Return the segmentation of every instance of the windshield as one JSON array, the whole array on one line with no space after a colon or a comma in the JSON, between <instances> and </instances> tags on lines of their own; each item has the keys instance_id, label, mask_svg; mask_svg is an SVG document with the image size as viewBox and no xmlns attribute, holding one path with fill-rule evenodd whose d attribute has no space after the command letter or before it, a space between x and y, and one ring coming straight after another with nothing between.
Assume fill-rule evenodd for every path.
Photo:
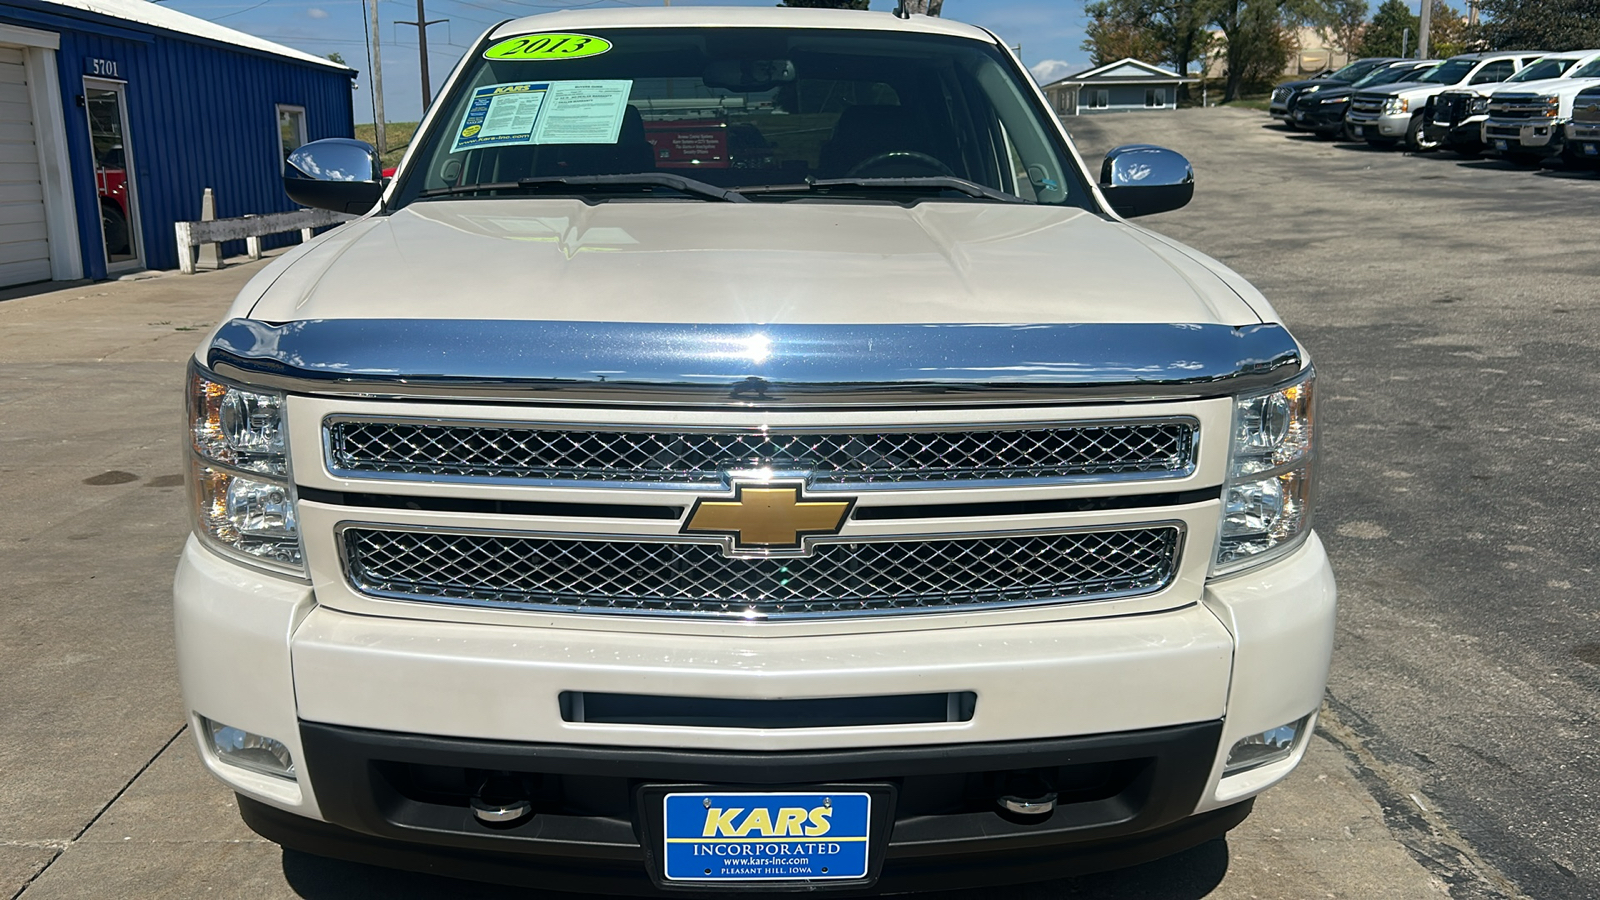
<instances>
[{"instance_id":1,"label":"windshield","mask_svg":"<svg viewBox=\"0 0 1600 900\"><path fill-rule=\"evenodd\" d=\"M1445 62L1423 75L1411 80L1424 83L1434 83L1451 85L1461 82L1472 70L1478 61L1467 59L1452 59Z\"/></svg>"},{"instance_id":2,"label":"windshield","mask_svg":"<svg viewBox=\"0 0 1600 900\"><path fill-rule=\"evenodd\" d=\"M1525 82L1556 78L1562 76L1577 60L1569 58L1565 59L1546 58L1533 63L1506 79L1506 83L1517 82Z\"/></svg>"},{"instance_id":3,"label":"windshield","mask_svg":"<svg viewBox=\"0 0 1600 900\"><path fill-rule=\"evenodd\" d=\"M1403 64L1372 72L1353 85L1353 87L1363 87L1383 85L1415 80L1429 70L1429 66L1418 66L1411 64Z\"/></svg>"},{"instance_id":4,"label":"windshield","mask_svg":"<svg viewBox=\"0 0 1600 900\"><path fill-rule=\"evenodd\" d=\"M506 196L539 188L546 194L581 187L586 196L615 193L658 198L745 199L721 189L747 190L757 200L795 199L794 195L838 195L902 201L924 197L1087 205L1087 190L1047 112L998 47L980 41L937 35L779 28L639 28L591 30L580 34L533 34L487 41L473 52L394 193L398 205L433 196ZM816 184L825 180L850 180L854 186Z\"/></svg>"},{"instance_id":5,"label":"windshield","mask_svg":"<svg viewBox=\"0 0 1600 900\"><path fill-rule=\"evenodd\" d=\"M1600 78L1600 57L1589 62L1571 73L1569 77L1576 78Z\"/></svg>"},{"instance_id":6,"label":"windshield","mask_svg":"<svg viewBox=\"0 0 1600 900\"><path fill-rule=\"evenodd\" d=\"M1373 60L1369 61L1358 61L1350 63L1328 76L1329 79L1353 82L1367 74L1377 67L1385 63L1381 60Z\"/></svg>"}]
</instances>

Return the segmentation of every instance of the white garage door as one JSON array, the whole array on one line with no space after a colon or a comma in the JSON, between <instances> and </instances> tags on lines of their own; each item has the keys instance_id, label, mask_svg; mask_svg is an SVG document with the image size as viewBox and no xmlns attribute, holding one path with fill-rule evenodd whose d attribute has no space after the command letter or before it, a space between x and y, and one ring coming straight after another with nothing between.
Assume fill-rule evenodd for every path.
<instances>
[{"instance_id":1,"label":"white garage door","mask_svg":"<svg viewBox=\"0 0 1600 900\"><path fill-rule=\"evenodd\" d=\"M24 53L20 48L0 46L0 287L49 279L51 274L43 192L32 108L25 76Z\"/></svg>"}]
</instances>

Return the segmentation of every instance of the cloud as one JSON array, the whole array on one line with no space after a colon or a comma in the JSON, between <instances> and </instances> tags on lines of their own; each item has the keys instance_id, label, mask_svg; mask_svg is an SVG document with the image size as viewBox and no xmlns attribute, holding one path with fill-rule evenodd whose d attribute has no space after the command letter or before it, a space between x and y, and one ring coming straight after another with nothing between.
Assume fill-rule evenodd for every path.
<instances>
[{"instance_id":1,"label":"cloud","mask_svg":"<svg viewBox=\"0 0 1600 900\"><path fill-rule=\"evenodd\" d=\"M329 13L325 10L313 7L307 10L307 15L313 19L325 19L329 17Z\"/></svg>"},{"instance_id":2,"label":"cloud","mask_svg":"<svg viewBox=\"0 0 1600 900\"><path fill-rule=\"evenodd\" d=\"M1066 76L1078 70L1078 66L1063 60L1047 59L1033 65L1030 70L1037 82L1041 84L1046 84Z\"/></svg>"}]
</instances>

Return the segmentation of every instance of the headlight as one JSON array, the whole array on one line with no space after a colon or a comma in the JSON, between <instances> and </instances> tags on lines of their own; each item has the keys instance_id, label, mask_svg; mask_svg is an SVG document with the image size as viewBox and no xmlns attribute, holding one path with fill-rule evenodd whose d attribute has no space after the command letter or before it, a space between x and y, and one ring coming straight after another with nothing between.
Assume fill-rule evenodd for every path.
<instances>
[{"instance_id":1,"label":"headlight","mask_svg":"<svg viewBox=\"0 0 1600 900\"><path fill-rule=\"evenodd\" d=\"M1475 97L1470 100L1468 108L1469 115L1482 115L1487 114L1489 106L1489 99L1486 97Z\"/></svg>"},{"instance_id":2,"label":"headlight","mask_svg":"<svg viewBox=\"0 0 1600 900\"><path fill-rule=\"evenodd\" d=\"M190 368L188 407L193 460L189 468L192 522L195 533L212 548L232 557L283 572L304 574L303 561L288 454L283 394L246 388L222 382L196 365Z\"/></svg>"},{"instance_id":3,"label":"headlight","mask_svg":"<svg viewBox=\"0 0 1600 900\"><path fill-rule=\"evenodd\" d=\"M1313 385L1315 373L1309 368L1295 383L1265 393L1238 398L1235 402L1228 482L1223 486L1219 538L1212 569L1214 575L1236 571L1286 553L1310 532L1312 497L1312 466L1315 458Z\"/></svg>"},{"instance_id":4,"label":"headlight","mask_svg":"<svg viewBox=\"0 0 1600 900\"><path fill-rule=\"evenodd\" d=\"M1335 104L1348 102L1350 98L1348 95L1337 95L1323 98L1319 100L1319 103L1324 104Z\"/></svg>"},{"instance_id":5,"label":"headlight","mask_svg":"<svg viewBox=\"0 0 1600 900\"><path fill-rule=\"evenodd\" d=\"M1383 114L1395 114L1404 113L1409 111L1409 100L1404 98L1392 97L1385 100L1383 106Z\"/></svg>"},{"instance_id":6,"label":"headlight","mask_svg":"<svg viewBox=\"0 0 1600 900\"><path fill-rule=\"evenodd\" d=\"M1560 101L1559 97L1553 96L1542 96L1538 99L1544 104L1543 116L1553 118L1559 116L1560 105Z\"/></svg>"}]
</instances>

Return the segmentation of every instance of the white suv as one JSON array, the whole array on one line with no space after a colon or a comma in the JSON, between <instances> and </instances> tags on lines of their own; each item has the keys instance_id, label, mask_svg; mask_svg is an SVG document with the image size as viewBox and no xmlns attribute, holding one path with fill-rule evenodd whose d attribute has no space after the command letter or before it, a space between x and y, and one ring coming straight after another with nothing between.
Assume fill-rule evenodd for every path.
<instances>
[{"instance_id":1,"label":"white suv","mask_svg":"<svg viewBox=\"0 0 1600 900\"><path fill-rule=\"evenodd\" d=\"M1226 832L1301 759L1322 698L1334 631L1335 581L1312 527L1317 437L1311 360L1260 293L1219 263L1124 219L1184 205L1194 186L1182 156L1143 144L1116 149L1093 181L1027 72L994 34L946 20L865 12L691 7L569 11L497 25L455 70L389 185L369 147L347 140L312 142L290 156L284 184L299 201L367 214L277 259L252 280L195 354L188 383L193 530L174 585L181 682L205 765L237 793L244 820L266 837L308 851L484 880L613 892L938 889L1105 868L1168 854Z\"/></svg>"}]
</instances>

